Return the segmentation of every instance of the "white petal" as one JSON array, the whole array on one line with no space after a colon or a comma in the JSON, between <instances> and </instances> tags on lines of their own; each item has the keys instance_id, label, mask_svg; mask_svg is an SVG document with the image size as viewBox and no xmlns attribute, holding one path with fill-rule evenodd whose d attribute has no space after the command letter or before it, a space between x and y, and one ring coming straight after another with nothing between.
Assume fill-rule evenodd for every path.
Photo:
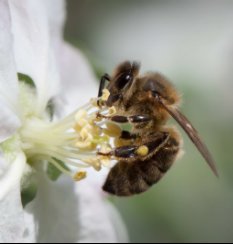
<instances>
[{"instance_id":1,"label":"white petal","mask_svg":"<svg viewBox=\"0 0 233 244\"><path fill-rule=\"evenodd\" d=\"M0 2L0 96L15 113L16 109L18 90L18 85L16 68L15 66L13 52L13 44L11 30L11 22L9 10L8 1L2 0Z\"/></svg>"},{"instance_id":2,"label":"white petal","mask_svg":"<svg viewBox=\"0 0 233 244\"><path fill-rule=\"evenodd\" d=\"M111 219L111 221L114 225L114 230L115 228L117 241L119 243L129 243L129 238L126 226L123 221L119 213L115 207L111 204L108 204L107 208L109 215Z\"/></svg>"},{"instance_id":3,"label":"white petal","mask_svg":"<svg viewBox=\"0 0 233 244\"><path fill-rule=\"evenodd\" d=\"M125 226L122 221L120 216L116 209L108 202L103 193L100 187L95 183L87 180L81 182L76 185L76 191L78 196L79 206L79 243L110 243L127 242L128 238Z\"/></svg>"},{"instance_id":4,"label":"white petal","mask_svg":"<svg viewBox=\"0 0 233 244\"><path fill-rule=\"evenodd\" d=\"M39 190L36 199L28 205L27 210L34 214L38 227L38 231L37 242L86 242L92 240L96 242L106 241L117 242L117 235L109 211L108 204L100 192L95 190L95 186L84 183L84 185L80 184L75 194L74 184L68 177L62 177L56 182L49 181L43 172L38 175L39 179Z\"/></svg>"},{"instance_id":5,"label":"white petal","mask_svg":"<svg viewBox=\"0 0 233 244\"><path fill-rule=\"evenodd\" d=\"M15 58L18 71L29 75L35 81L38 91L38 112L42 112L49 99L57 93L59 89L59 77L54 51L56 45L55 42L55 37L59 38L62 36L54 33L62 30L61 22L52 20L64 20L64 14L63 1L49 1L44 0L38 1L24 0L23 4L17 0L11 0L9 2L12 20L12 27L15 41L14 44ZM57 6L54 9L58 11L58 13L49 11L51 8L52 4ZM55 19L51 17L55 15ZM59 25L57 29L55 26ZM50 4L46 3L50 2Z\"/></svg>"},{"instance_id":6,"label":"white petal","mask_svg":"<svg viewBox=\"0 0 233 244\"><path fill-rule=\"evenodd\" d=\"M96 79L91 68L83 54L80 51L68 44L64 43L60 52L60 59L59 57L60 65L60 69L62 80L62 84L64 88L64 91L62 95L65 95L67 105L66 113L72 112L73 110L86 103L93 97L96 97L98 92L98 84Z\"/></svg>"},{"instance_id":7,"label":"white petal","mask_svg":"<svg viewBox=\"0 0 233 244\"><path fill-rule=\"evenodd\" d=\"M16 76L16 70L13 57L13 52L11 29L11 24L8 4L7 1L0 1L0 143L7 138L20 126L20 122L18 118L15 114L17 111L17 106L18 82Z\"/></svg>"},{"instance_id":8,"label":"white petal","mask_svg":"<svg viewBox=\"0 0 233 244\"><path fill-rule=\"evenodd\" d=\"M25 213L22 207L20 193L20 182L22 171L25 165L25 158L23 154L19 154L17 158L9 167L3 177L0 178L0 217L0 243L8 243L27 242L31 242L35 241L35 235L33 229L35 228L33 223L33 219L30 215ZM3 158L0 158L0 167L3 163Z\"/></svg>"},{"instance_id":9,"label":"white petal","mask_svg":"<svg viewBox=\"0 0 233 244\"><path fill-rule=\"evenodd\" d=\"M43 172L38 172L38 180L39 182L38 187L38 192L35 200L28 205L26 209L33 214L38 227L37 234L37 242L41 243L46 242L60 242L58 243L67 242L75 242L78 238L77 200L74 194L72 182L70 179L65 179L61 178L56 182L51 182Z\"/></svg>"},{"instance_id":10,"label":"white petal","mask_svg":"<svg viewBox=\"0 0 233 244\"><path fill-rule=\"evenodd\" d=\"M21 123L18 117L10 109L8 105L8 103L7 105L1 97L0 98L0 143L7 139L8 138L20 127Z\"/></svg>"},{"instance_id":11,"label":"white petal","mask_svg":"<svg viewBox=\"0 0 233 244\"><path fill-rule=\"evenodd\" d=\"M24 211L22 207L20 195L20 191L19 184L14 190L10 191L4 199L0 201L0 216L1 214L0 223L0 243L15 243L34 242L35 240L33 232L31 230L32 225L33 227L33 223L30 219L26 218L30 221L28 222L25 221L25 216Z\"/></svg>"},{"instance_id":12,"label":"white petal","mask_svg":"<svg viewBox=\"0 0 233 244\"><path fill-rule=\"evenodd\" d=\"M22 175L25 169L26 161L25 155L23 153L19 153L14 161L6 164L2 167L1 171L3 171L0 176L0 200L4 199L5 196L20 182ZM0 155L1 159L3 156L1 153ZM0 161L0 162L4 160L3 159Z\"/></svg>"}]
</instances>

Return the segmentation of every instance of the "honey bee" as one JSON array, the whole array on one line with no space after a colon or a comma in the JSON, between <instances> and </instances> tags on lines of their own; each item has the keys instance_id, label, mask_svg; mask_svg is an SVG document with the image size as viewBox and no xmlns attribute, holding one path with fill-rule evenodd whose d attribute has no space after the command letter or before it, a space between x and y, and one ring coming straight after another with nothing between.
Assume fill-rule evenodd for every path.
<instances>
[{"instance_id":1,"label":"honey bee","mask_svg":"<svg viewBox=\"0 0 233 244\"><path fill-rule=\"evenodd\" d=\"M159 73L150 72L143 75L139 75L140 63L127 61L122 63L117 67L112 76L105 74L101 79L98 97L102 96L104 87L108 90L110 94L107 100L100 105L110 107L114 106L116 110L116 114L112 116L101 116L116 123L130 123L132 128L128 131L123 131L119 139L128 143L115 148L109 153L98 153L101 155L115 158L117 161L116 165L111 169L104 185L103 190L111 194L119 196L129 196L141 193L147 191L151 186L159 181L170 168L176 159L181 149L181 137L177 130L173 127L168 127L166 124L170 117L174 118L187 134L204 158L216 176L218 176L214 161L206 146L200 138L197 132L189 120L177 109L180 101L180 96L170 81Z\"/></svg>"}]
</instances>

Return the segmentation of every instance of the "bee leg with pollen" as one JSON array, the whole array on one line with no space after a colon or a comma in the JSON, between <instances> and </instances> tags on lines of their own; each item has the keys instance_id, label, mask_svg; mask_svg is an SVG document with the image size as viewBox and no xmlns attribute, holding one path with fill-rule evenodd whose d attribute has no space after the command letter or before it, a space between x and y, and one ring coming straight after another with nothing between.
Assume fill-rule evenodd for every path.
<instances>
[{"instance_id":1,"label":"bee leg with pollen","mask_svg":"<svg viewBox=\"0 0 233 244\"><path fill-rule=\"evenodd\" d=\"M105 88L106 81L110 81L111 79L110 75L108 74L104 74L101 78L100 83L98 95L98 98L102 97L104 88Z\"/></svg>"},{"instance_id":2,"label":"bee leg with pollen","mask_svg":"<svg viewBox=\"0 0 233 244\"><path fill-rule=\"evenodd\" d=\"M111 79L110 75L106 74L105 74L101 77L100 84L98 94L98 99L97 104L100 108L102 106L102 102L104 101L101 101L101 97L103 100L104 96L105 92L106 92L104 88L105 88L106 82L106 81L110 81ZM107 98L104 99L107 100Z\"/></svg>"},{"instance_id":3,"label":"bee leg with pollen","mask_svg":"<svg viewBox=\"0 0 233 244\"><path fill-rule=\"evenodd\" d=\"M146 142L141 141L144 139L140 139L141 142L136 145L129 145L117 147L114 149L106 153L98 152L98 155L103 156L110 157L114 157L119 160L134 161L138 159L142 160L142 161L147 159L148 157L152 156L166 143L169 138L169 134L167 133L157 133L155 137L153 139L143 140Z\"/></svg>"}]
</instances>

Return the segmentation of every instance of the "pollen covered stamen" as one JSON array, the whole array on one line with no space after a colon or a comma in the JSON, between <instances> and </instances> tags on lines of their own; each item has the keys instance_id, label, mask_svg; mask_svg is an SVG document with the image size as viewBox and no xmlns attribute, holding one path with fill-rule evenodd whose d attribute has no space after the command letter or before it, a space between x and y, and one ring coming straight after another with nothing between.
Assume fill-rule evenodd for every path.
<instances>
[{"instance_id":1,"label":"pollen covered stamen","mask_svg":"<svg viewBox=\"0 0 233 244\"><path fill-rule=\"evenodd\" d=\"M87 177L87 172L79 169L91 167L98 171L104 166L107 167L111 165L111 158L106 156L98 155L99 151L104 154L112 152L115 138L120 137L121 133L121 129L118 125L103 118L99 118L97 114L102 114L107 116L111 116L116 113L116 109L114 107L108 108L105 106L98 106L98 99L92 99L89 103L60 121L58 122L48 122L33 116L27 119L20 131L20 135L22 144L21 146L27 156L29 162L47 162L51 164L60 171L72 177L75 181L79 181ZM110 93L106 90L105 90L102 98L99 99L103 102L107 100Z\"/></svg>"}]
</instances>

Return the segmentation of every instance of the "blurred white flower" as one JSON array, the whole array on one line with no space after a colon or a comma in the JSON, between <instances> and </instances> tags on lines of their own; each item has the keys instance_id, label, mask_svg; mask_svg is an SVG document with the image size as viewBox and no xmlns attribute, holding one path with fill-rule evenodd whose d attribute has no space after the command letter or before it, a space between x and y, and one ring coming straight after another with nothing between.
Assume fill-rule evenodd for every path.
<instances>
[{"instance_id":1,"label":"blurred white flower","mask_svg":"<svg viewBox=\"0 0 233 244\"><path fill-rule=\"evenodd\" d=\"M122 222L119 216L101 192L100 184L92 178L75 185L70 179L62 176L55 182L51 181L45 173L44 164L34 165L35 161L48 159L55 166L70 175L68 170L54 159L57 153L64 159L69 158L64 151L58 153L56 147L61 142L71 139L70 135L62 134L67 125L67 118L61 122L49 123L49 114L58 102L61 108L61 101L59 94L65 97L68 104L67 112L75 109L83 103L85 99L94 95L95 87L94 83L95 79L86 61L80 53L62 41L62 28L65 17L64 4L63 0L43 0L39 1L27 0L22 1L12 0L0 0L0 150L0 242L119 242L127 241L127 235ZM27 197L27 206L23 208L24 201L23 197ZM77 177L85 177L82 173ZM38 193L35 198L36 188ZM57 134L61 138L53 136Z\"/></svg>"}]
</instances>

